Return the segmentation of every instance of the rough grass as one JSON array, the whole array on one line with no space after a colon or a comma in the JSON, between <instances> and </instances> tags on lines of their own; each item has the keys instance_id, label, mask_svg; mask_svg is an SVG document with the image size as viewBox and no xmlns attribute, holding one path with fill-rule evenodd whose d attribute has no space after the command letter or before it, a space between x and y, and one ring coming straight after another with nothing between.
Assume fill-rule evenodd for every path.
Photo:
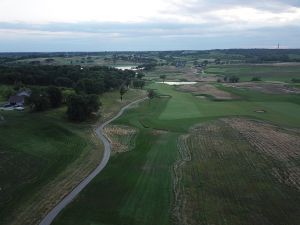
<instances>
[{"instance_id":1,"label":"rough grass","mask_svg":"<svg viewBox=\"0 0 300 225\"><path fill-rule=\"evenodd\" d=\"M294 188L281 182L274 176L274 169L283 172L288 170L288 166L283 166L281 160L276 159L265 153L252 147L251 140L259 145L264 145L265 138L248 140L244 139L240 133L222 122L210 122L194 128L186 139L180 139L180 145L185 146L192 158L183 164L178 173L182 175L183 182L176 190L180 195L174 205L181 209L180 212L174 215L176 223L181 225L190 224L226 224L237 225L241 224L245 225L260 224L297 224L300 218L299 203L299 192ZM280 140L273 139L273 144L280 144Z\"/></svg>"},{"instance_id":2,"label":"rough grass","mask_svg":"<svg viewBox=\"0 0 300 225\"><path fill-rule=\"evenodd\" d=\"M250 81L254 77L260 77L264 81L278 81L291 82L291 78L299 78L300 74L300 64L243 64L237 64L233 65L211 65L204 71L209 74L220 75L225 75L230 76L234 75L239 77L241 81Z\"/></svg>"},{"instance_id":3,"label":"rough grass","mask_svg":"<svg viewBox=\"0 0 300 225\"><path fill-rule=\"evenodd\" d=\"M58 123L52 120L52 118L45 113L41 114L32 114L25 112L13 112L1 112L6 121L0 124L0 145L1 159L0 175L1 197L0 206L1 224L5 224L6 219L9 215L13 215L13 211L23 204L29 207L28 202L34 193L38 192L41 188L60 174L71 163L82 154L93 149L95 145L89 137L88 130L85 126L69 126L67 122L62 123ZM72 128L74 128L82 131L75 133Z\"/></svg>"},{"instance_id":4,"label":"rough grass","mask_svg":"<svg viewBox=\"0 0 300 225\"><path fill-rule=\"evenodd\" d=\"M110 125L105 128L105 132L110 141L112 145L112 154L125 152L130 150L134 147L135 143L135 139L137 131L134 128L127 126Z\"/></svg>"}]
</instances>

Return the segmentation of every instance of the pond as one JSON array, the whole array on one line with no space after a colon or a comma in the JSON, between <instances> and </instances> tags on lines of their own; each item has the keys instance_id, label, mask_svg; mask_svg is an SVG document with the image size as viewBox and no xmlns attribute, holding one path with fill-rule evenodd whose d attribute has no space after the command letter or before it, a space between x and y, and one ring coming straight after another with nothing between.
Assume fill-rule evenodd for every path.
<instances>
[{"instance_id":1,"label":"pond","mask_svg":"<svg viewBox=\"0 0 300 225\"><path fill-rule=\"evenodd\" d=\"M118 66L114 68L117 68L115 69L126 70L137 70L137 67L135 66Z\"/></svg>"},{"instance_id":2,"label":"pond","mask_svg":"<svg viewBox=\"0 0 300 225\"><path fill-rule=\"evenodd\" d=\"M183 82L179 81L166 81L164 82L155 82L158 83L162 83L170 85L182 85L191 84L195 84L198 82L185 82L181 81Z\"/></svg>"}]
</instances>

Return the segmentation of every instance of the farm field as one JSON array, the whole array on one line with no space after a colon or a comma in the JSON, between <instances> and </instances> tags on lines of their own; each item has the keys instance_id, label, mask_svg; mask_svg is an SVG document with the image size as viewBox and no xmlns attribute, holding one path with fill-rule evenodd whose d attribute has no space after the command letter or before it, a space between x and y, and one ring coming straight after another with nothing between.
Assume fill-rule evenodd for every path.
<instances>
[{"instance_id":1,"label":"farm field","mask_svg":"<svg viewBox=\"0 0 300 225\"><path fill-rule=\"evenodd\" d=\"M300 176L298 163L295 167L294 161L299 159L299 132L290 134L286 131L278 131L276 127L264 129L270 133L257 132L264 125L260 123L239 119L236 126L235 119L225 121L216 121L202 124L193 128L188 135L180 138L178 144L183 156L189 155L190 157L182 157L186 163L177 169L177 178L181 181L179 185L175 187L176 198L174 215L177 219L177 224L261 224L297 224L299 220L299 183ZM240 135L240 129L232 129L238 126L247 131ZM287 143L289 138L294 139L293 144ZM281 136L280 140L273 138ZM259 148L252 148L254 144ZM283 137L287 138L283 143ZM252 128L247 127L250 123ZM242 136L247 135L246 139Z\"/></svg>"},{"instance_id":2,"label":"farm field","mask_svg":"<svg viewBox=\"0 0 300 225\"><path fill-rule=\"evenodd\" d=\"M250 81L254 77L260 77L262 81L274 81L291 82L291 79L300 77L300 64L296 63L288 64L282 63L280 64L243 64L221 65L210 65L205 71L206 74L221 75L225 75L230 76L234 75L240 78L241 81Z\"/></svg>"},{"instance_id":3,"label":"farm field","mask_svg":"<svg viewBox=\"0 0 300 225\"><path fill-rule=\"evenodd\" d=\"M96 138L93 133L95 119L82 123L74 123L68 122L65 116L66 107L56 109L40 113L21 112L11 111L1 111L0 114L6 119L2 123L0 120L0 151L1 155L0 160L0 218L1 216L0 224L28 224L32 225L37 223L45 213L49 209L55 205L59 200L85 177L95 168L101 159L102 155L102 145ZM114 114L122 106L145 94L140 90L133 90L126 93L123 102L119 101L119 92L111 92L103 94L101 98L103 106L102 112L103 116L102 120L105 120Z\"/></svg>"},{"instance_id":4,"label":"farm field","mask_svg":"<svg viewBox=\"0 0 300 225\"><path fill-rule=\"evenodd\" d=\"M237 117L242 121L250 121L254 128L258 121L269 121L271 125L266 125L267 132L275 132L279 138L291 135L291 140L298 140L300 123L296 113L300 112L300 107L297 101L298 97L293 95L283 96L277 100L275 95L254 93L259 97L257 101L252 91L244 92L238 100L222 101L212 101L208 99L202 99L189 93L177 91L174 87L161 84L152 84L148 87L155 89L161 96L145 102L127 111L124 115L114 122L114 126L121 126L136 130L136 136L125 138L131 150L113 155L104 171L95 178L87 187L54 221L53 225L90 224L122 224L126 225L143 224L200 224L234 224L252 224L258 221L264 224L276 225L283 224L295 224L299 219L299 191L296 186L290 184L297 181L297 171L299 167L299 149L290 155L292 161L287 161L277 158L263 150L270 146L276 145L280 150L284 149L280 144L278 139L267 139L262 148L251 144L255 137L251 140L247 139L247 131L243 131L238 125L232 126L230 120L235 121ZM286 177L293 173L294 179L284 181L282 174ZM264 108L266 113L258 113L254 111ZM278 127L289 127L290 130L278 130ZM296 169L290 170L292 164Z\"/></svg>"}]
</instances>

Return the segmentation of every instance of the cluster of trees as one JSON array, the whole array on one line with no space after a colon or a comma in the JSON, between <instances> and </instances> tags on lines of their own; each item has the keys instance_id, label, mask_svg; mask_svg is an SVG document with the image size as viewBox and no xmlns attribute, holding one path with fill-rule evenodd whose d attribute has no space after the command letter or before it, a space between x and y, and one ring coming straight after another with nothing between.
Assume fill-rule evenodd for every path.
<instances>
[{"instance_id":1,"label":"cluster of trees","mask_svg":"<svg viewBox=\"0 0 300 225\"><path fill-rule=\"evenodd\" d=\"M88 95L72 94L74 95L69 96L67 100L67 107L68 105L67 111L67 115L70 120L75 121L83 121L87 119L93 112L97 112L100 106L101 106L101 102L99 101L98 96L94 94Z\"/></svg>"},{"instance_id":2,"label":"cluster of trees","mask_svg":"<svg viewBox=\"0 0 300 225\"><path fill-rule=\"evenodd\" d=\"M146 82L142 79L144 74L140 73L136 74L136 72L127 70L123 71L107 67L93 67L83 68L79 66L38 66L18 65L16 66L0 66L0 83L18 86L28 85L33 86L31 96L27 99L27 103L30 107L32 111L41 111L58 107L64 103L68 106L67 113L69 119L75 121L82 121L88 118L92 113L97 111L101 104L97 96L107 91L120 89L121 99L126 92L130 84L137 88L143 88ZM12 89L1 91L8 97L13 94ZM66 89L65 93L62 92L62 89Z\"/></svg>"},{"instance_id":3,"label":"cluster of trees","mask_svg":"<svg viewBox=\"0 0 300 225\"><path fill-rule=\"evenodd\" d=\"M294 78L290 80L292 81L290 82L296 83L300 83L300 78Z\"/></svg>"},{"instance_id":4,"label":"cluster of trees","mask_svg":"<svg viewBox=\"0 0 300 225\"><path fill-rule=\"evenodd\" d=\"M29 104L32 111L42 111L46 110L50 108L55 108L59 107L62 103L63 97L62 92L58 87L52 86L50 86L46 88L33 88L32 91L31 96L27 99L27 103Z\"/></svg>"},{"instance_id":5,"label":"cluster of trees","mask_svg":"<svg viewBox=\"0 0 300 225\"><path fill-rule=\"evenodd\" d=\"M235 76L225 76L224 78L224 82L234 83L238 83L239 81L239 77Z\"/></svg>"},{"instance_id":6,"label":"cluster of trees","mask_svg":"<svg viewBox=\"0 0 300 225\"><path fill-rule=\"evenodd\" d=\"M251 81L261 81L261 77L256 76L252 78Z\"/></svg>"},{"instance_id":7,"label":"cluster of trees","mask_svg":"<svg viewBox=\"0 0 300 225\"><path fill-rule=\"evenodd\" d=\"M0 66L0 83L13 85L20 82L26 85L32 85L47 86L51 85L63 87L70 87L75 88L78 86L78 90L86 88L84 86L85 83L92 83L96 84L98 93L94 94L102 93L110 90L119 88L122 83L135 77L135 72L127 70L123 71L114 68L106 67L98 67L100 66L82 68L81 66L56 66L50 65L38 66L21 65L17 66ZM86 90L88 92L92 90Z\"/></svg>"},{"instance_id":8,"label":"cluster of trees","mask_svg":"<svg viewBox=\"0 0 300 225\"><path fill-rule=\"evenodd\" d=\"M78 94L74 92L68 91L64 95L60 88L54 86L50 86L46 88L33 88L31 95L27 100L27 104L29 104L32 111L38 112L39 111L43 111L52 108L56 108L60 106L64 103L68 104L67 105L67 115L70 120L75 121L83 121L87 119L93 112L97 112L101 104L100 99L99 101L98 95L92 94Z\"/></svg>"}]
</instances>

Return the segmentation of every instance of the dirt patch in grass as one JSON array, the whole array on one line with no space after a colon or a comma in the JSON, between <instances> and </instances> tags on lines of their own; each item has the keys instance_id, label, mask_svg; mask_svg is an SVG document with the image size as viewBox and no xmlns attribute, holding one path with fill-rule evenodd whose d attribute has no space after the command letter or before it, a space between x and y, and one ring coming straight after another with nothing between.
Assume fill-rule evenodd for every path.
<instances>
[{"instance_id":1,"label":"dirt patch in grass","mask_svg":"<svg viewBox=\"0 0 300 225\"><path fill-rule=\"evenodd\" d=\"M283 83L262 83L246 82L242 82L244 83L225 84L223 85L226 86L237 88L244 88L270 94L300 94L300 89L296 88L297 87L292 87Z\"/></svg>"},{"instance_id":2,"label":"dirt patch in grass","mask_svg":"<svg viewBox=\"0 0 300 225\"><path fill-rule=\"evenodd\" d=\"M183 91L190 92L196 95L200 95L200 94L213 96L215 99L222 100L228 100L238 98L230 93L220 90L214 86L210 84L197 83L199 84L189 85L182 85L177 88L178 90Z\"/></svg>"},{"instance_id":3,"label":"dirt patch in grass","mask_svg":"<svg viewBox=\"0 0 300 225\"><path fill-rule=\"evenodd\" d=\"M266 111L262 109L258 109L254 111L257 113L266 113Z\"/></svg>"},{"instance_id":4,"label":"dirt patch in grass","mask_svg":"<svg viewBox=\"0 0 300 225\"><path fill-rule=\"evenodd\" d=\"M114 154L128 151L134 147L134 139L136 135L137 131L137 130L133 128L128 126L114 125L109 125L109 126L105 128L105 132L107 135L109 139L112 144L112 153Z\"/></svg>"},{"instance_id":5,"label":"dirt patch in grass","mask_svg":"<svg viewBox=\"0 0 300 225\"><path fill-rule=\"evenodd\" d=\"M241 119L225 119L223 120L233 128L238 130L248 141L256 149L263 153L276 159L281 162L286 166L287 170L281 172L278 168L274 168L273 172L280 182L293 186L300 190L300 168L297 162L299 161L300 157L300 132L293 130L286 130L276 126L261 122L257 121Z\"/></svg>"},{"instance_id":6,"label":"dirt patch in grass","mask_svg":"<svg viewBox=\"0 0 300 225\"><path fill-rule=\"evenodd\" d=\"M154 135L160 135L168 133L168 131L166 130L157 129L153 129L151 133Z\"/></svg>"}]
</instances>

